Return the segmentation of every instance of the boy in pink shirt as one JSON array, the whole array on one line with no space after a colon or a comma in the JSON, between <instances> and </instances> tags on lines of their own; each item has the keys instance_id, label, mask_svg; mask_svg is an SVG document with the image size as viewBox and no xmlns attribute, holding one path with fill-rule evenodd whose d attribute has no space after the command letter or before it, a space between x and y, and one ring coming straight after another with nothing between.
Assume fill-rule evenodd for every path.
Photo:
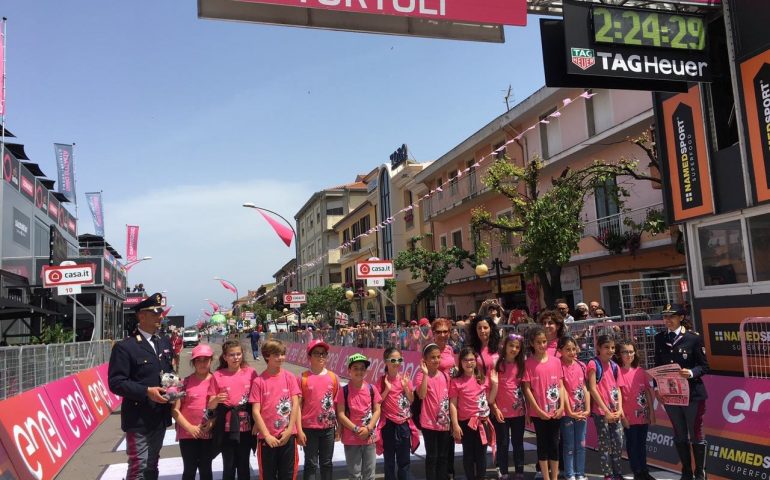
<instances>
[{"instance_id":1,"label":"boy in pink shirt","mask_svg":"<svg viewBox=\"0 0 770 480\"><path fill-rule=\"evenodd\" d=\"M300 389L296 377L281 367L285 359L286 347L280 340L268 340L263 346L262 350L267 366L266 370L255 380L251 392L252 412L255 424L254 433L259 433L259 440L257 444L257 457L261 480L293 480L296 476L298 468L298 455L295 435L295 428L300 410L299 403Z\"/></svg>"},{"instance_id":2,"label":"boy in pink shirt","mask_svg":"<svg viewBox=\"0 0 770 480\"><path fill-rule=\"evenodd\" d=\"M370 362L366 356L360 353L356 353L348 357L347 362L349 374L351 378L349 384L338 390L335 400L337 407L337 417L342 430L341 438L344 446L346 461L348 468L350 480L373 480L375 473L376 450L375 441L375 428L379 419L381 398L379 391L371 385L363 381Z\"/></svg>"},{"instance_id":3,"label":"boy in pink shirt","mask_svg":"<svg viewBox=\"0 0 770 480\"><path fill-rule=\"evenodd\" d=\"M325 368L328 355L329 345L319 339L310 342L306 349L310 364L310 369L302 373L300 378L301 396L301 416L297 426L297 435L298 443L304 447L305 461L303 472L303 479L308 480L316 476L316 472L320 471L320 480L331 480L333 471L332 460L335 440L339 433L334 405L334 399L339 389L339 381L336 375Z\"/></svg>"}]
</instances>

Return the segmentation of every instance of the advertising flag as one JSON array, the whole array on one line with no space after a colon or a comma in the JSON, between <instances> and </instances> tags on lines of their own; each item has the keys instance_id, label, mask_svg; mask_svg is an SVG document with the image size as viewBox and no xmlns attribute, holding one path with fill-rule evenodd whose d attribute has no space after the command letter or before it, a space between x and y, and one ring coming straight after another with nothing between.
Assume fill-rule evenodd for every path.
<instances>
[{"instance_id":1,"label":"advertising flag","mask_svg":"<svg viewBox=\"0 0 770 480\"><path fill-rule=\"evenodd\" d=\"M58 175L58 192L66 196L70 202L76 203L75 180L73 152L73 146L68 144L58 144L54 144Z\"/></svg>"},{"instance_id":2,"label":"advertising flag","mask_svg":"<svg viewBox=\"0 0 770 480\"><path fill-rule=\"evenodd\" d=\"M104 238L104 218L102 198L102 192L87 192L85 195L87 199L88 205L92 215L95 230L95 234Z\"/></svg>"},{"instance_id":3,"label":"advertising flag","mask_svg":"<svg viewBox=\"0 0 770 480\"><path fill-rule=\"evenodd\" d=\"M126 249L127 263L133 262L137 261L138 234L139 236L139 226L130 225L126 225L127 229L127 242Z\"/></svg>"},{"instance_id":4,"label":"advertising flag","mask_svg":"<svg viewBox=\"0 0 770 480\"><path fill-rule=\"evenodd\" d=\"M228 290L232 292L237 294L237 290L235 286L231 283L225 280L220 280L220 282L223 287Z\"/></svg>"},{"instance_id":5,"label":"advertising flag","mask_svg":"<svg viewBox=\"0 0 770 480\"><path fill-rule=\"evenodd\" d=\"M270 216L260 209L257 209L274 230L276 233L287 246L290 246L293 236L293 231Z\"/></svg>"}]
</instances>

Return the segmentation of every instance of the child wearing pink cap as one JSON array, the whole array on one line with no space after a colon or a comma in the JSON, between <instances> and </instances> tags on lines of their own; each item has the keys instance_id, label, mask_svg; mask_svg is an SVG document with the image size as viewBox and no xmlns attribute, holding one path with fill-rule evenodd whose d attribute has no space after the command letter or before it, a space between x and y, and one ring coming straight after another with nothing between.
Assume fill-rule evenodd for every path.
<instances>
[{"instance_id":1,"label":"child wearing pink cap","mask_svg":"<svg viewBox=\"0 0 770 480\"><path fill-rule=\"evenodd\" d=\"M212 443L209 418L207 414L207 394L212 376L210 371L213 355L213 351L208 345L200 344L193 349L191 363L195 372L184 379L184 386L185 396L176 400L172 409L172 415L176 423L176 432L183 461L182 480L194 480L197 470L201 480L212 480ZM208 408L212 409L217 405L213 402Z\"/></svg>"},{"instance_id":2,"label":"child wearing pink cap","mask_svg":"<svg viewBox=\"0 0 770 480\"><path fill-rule=\"evenodd\" d=\"M305 462L303 472L303 479L308 480L316 477L316 472L320 473L321 480L331 480L333 471L332 461L335 439L339 438L339 433L334 403L334 399L339 389L339 380L334 373L326 369L326 363L330 346L318 338L310 342L306 349L311 368L300 375L301 405L301 415L297 424L297 443L304 448Z\"/></svg>"}]
</instances>

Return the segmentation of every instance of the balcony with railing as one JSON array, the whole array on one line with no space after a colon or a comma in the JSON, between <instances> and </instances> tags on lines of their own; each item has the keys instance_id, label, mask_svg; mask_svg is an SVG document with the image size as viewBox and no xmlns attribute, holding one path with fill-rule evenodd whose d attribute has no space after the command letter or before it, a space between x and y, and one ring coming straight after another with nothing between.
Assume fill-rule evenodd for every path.
<instances>
[{"instance_id":1,"label":"balcony with railing","mask_svg":"<svg viewBox=\"0 0 770 480\"><path fill-rule=\"evenodd\" d=\"M482 180L493 163L493 159L488 159L474 167L470 167L469 172L464 172L465 167L460 170L461 174L451 180L442 187L442 191L434 193L431 197L427 215L434 216L452 208L469 199L477 196L489 190Z\"/></svg>"},{"instance_id":2,"label":"balcony with railing","mask_svg":"<svg viewBox=\"0 0 770 480\"><path fill-rule=\"evenodd\" d=\"M586 222L584 228L582 238L595 237L599 242L604 244L611 241L612 238L621 238L628 235L640 233L640 226L646 222L656 219L661 218L663 210L663 203L659 203L627 211Z\"/></svg>"}]
</instances>

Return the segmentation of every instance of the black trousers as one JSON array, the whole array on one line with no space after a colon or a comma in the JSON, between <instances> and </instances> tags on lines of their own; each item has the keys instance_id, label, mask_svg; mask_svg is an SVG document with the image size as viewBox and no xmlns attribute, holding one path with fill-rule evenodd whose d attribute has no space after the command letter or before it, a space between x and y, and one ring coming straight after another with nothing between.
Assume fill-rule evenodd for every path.
<instances>
[{"instance_id":1,"label":"black trousers","mask_svg":"<svg viewBox=\"0 0 770 480\"><path fill-rule=\"evenodd\" d=\"M257 447L257 456L259 468L259 476L260 480L295 480L298 469L298 456L296 442L296 438L293 434L285 445L276 447L270 447L263 441L259 441Z\"/></svg>"},{"instance_id":2,"label":"black trousers","mask_svg":"<svg viewBox=\"0 0 770 480\"><path fill-rule=\"evenodd\" d=\"M463 466L465 474L467 480L475 480L484 479L487 465L486 458L486 445L482 444L481 437L478 430L471 429L468 425L470 421L459 421L462 432L463 460Z\"/></svg>"},{"instance_id":3,"label":"black trousers","mask_svg":"<svg viewBox=\"0 0 770 480\"><path fill-rule=\"evenodd\" d=\"M449 477L449 466L451 460L447 457L450 445L453 445L453 440L449 431L440 431L424 429L422 431L426 452L425 463L425 472L426 480L447 480Z\"/></svg>"},{"instance_id":4,"label":"black trousers","mask_svg":"<svg viewBox=\"0 0 770 480\"><path fill-rule=\"evenodd\" d=\"M525 416L505 418L504 422L500 423L493 419L492 420L495 430L497 446L496 464L501 474L508 474L509 470L508 460L509 462L508 448L512 443L515 472L522 473L524 466L524 447L523 442L525 426Z\"/></svg>"},{"instance_id":5,"label":"black trousers","mask_svg":"<svg viewBox=\"0 0 770 480\"><path fill-rule=\"evenodd\" d=\"M533 417L532 420L536 435L538 461L558 461L559 457L560 423L560 420L554 419L544 420L538 417Z\"/></svg>"},{"instance_id":6,"label":"black trousers","mask_svg":"<svg viewBox=\"0 0 770 480\"><path fill-rule=\"evenodd\" d=\"M180 439L179 445L183 461L184 471L183 469L182 480L195 480L197 471L200 476L200 480L212 480L212 463L213 441L209 439L208 440L198 439Z\"/></svg>"},{"instance_id":7,"label":"black trousers","mask_svg":"<svg viewBox=\"0 0 770 480\"><path fill-rule=\"evenodd\" d=\"M250 480L250 469L249 458L252 447L254 443L254 438L251 432L240 432L240 437L238 442L225 437L222 443L223 474L222 479L225 480Z\"/></svg>"}]
</instances>

